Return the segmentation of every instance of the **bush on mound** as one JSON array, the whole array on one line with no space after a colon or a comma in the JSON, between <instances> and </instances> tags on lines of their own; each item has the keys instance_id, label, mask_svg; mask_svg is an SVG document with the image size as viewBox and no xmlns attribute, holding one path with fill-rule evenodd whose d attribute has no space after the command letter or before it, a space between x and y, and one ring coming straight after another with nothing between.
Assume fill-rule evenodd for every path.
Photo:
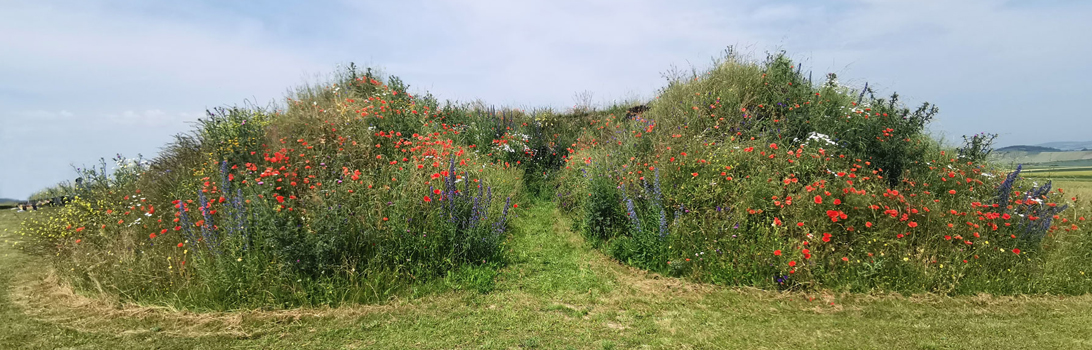
<instances>
[{"instance_id":1,"label":"bush on mound","mask_svg":"<svg viewBox=\"0 0 1092 350\"><path fill-rule=\"evenodd\" d=\"M1033 184L984 162L983 137L970 138L971 146L949 149L927 134L925 127L938 110L927 103L913 109L902 106L897 95L877 99L869 88L858 92L839 84L833 73L822 83L813 82L783 54L774 54L762 63L746 62L732 54L705 73L672 80L640 116L602 112L584 126L564 169L559 202L578 217L578 228L616 259L647 269L713 283L771 288L954 293L1084 293L1092 291L1092 271L1081 271L1091 261L1092 237L1078 226L1089 211L1065 210L1076 201L1047 184Z\"/></svg>"}]
</instances>

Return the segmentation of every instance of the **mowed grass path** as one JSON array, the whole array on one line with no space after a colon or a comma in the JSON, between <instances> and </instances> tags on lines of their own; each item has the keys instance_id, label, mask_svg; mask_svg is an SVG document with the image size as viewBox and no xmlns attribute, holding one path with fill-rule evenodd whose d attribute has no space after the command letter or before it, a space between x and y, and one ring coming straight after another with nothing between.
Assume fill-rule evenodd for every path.
<instances>
[{"instance_id":1,"label":"mowed grass path","mask_svg":"<svg viewBox=\"0 0 1092 350\"><path fill-rule=\"evenodd\" d=\"M58 285L40 259L27 256L13 246L19 221L31 214L2 211L0 221L0 349L45 348L130 349L309 348L457 348L626 349L630 348L699 349L895 349L1092 349L1092 296L976 297L829 295L773 292L710 286L648 274L620 265L591 248L550 203L541 203L519 210L512 239L507 244L509 265L496 277L494 290L486 294L460 290L392 301L386 305L359 306L334 309L258 310L198 314L152 307L120 305L76 295Z\"/></svg>"}]
</instances>

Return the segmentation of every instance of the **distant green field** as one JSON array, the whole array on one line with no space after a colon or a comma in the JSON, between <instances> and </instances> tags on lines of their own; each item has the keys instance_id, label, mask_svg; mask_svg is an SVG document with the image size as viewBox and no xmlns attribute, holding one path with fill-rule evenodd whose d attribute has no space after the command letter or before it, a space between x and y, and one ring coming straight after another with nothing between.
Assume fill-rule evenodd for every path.
<instances>
[{"instance_id":1,"label":"distant green field","mask_svg":"<svg viewBox=\"0 0 1092 350\"><path fill-rule=\"evenodd\" d=\"M1064 176L1076 176L1081 177L1092 176L1087 174L1071 173L1083 170L1092 170L1092 151L1045 152L1031 152L1014 151L997 153L993 155L993 161L997 164L1008 164L1014 167L1018 164L1023 164L1025 174L1031 176L1033 172L1037 172L1036 177L1041 176L1048 176L1040 173L1047 170L1054 171L1065 171Z\"/></svg>"},{"instance_id":2,"label":"distant green field","mask_svg":"<svg viewBox=\"0 0 1092 350\"><path fill-rule=\"evenodd\" d=\"M1092 167L1092 159L1080 159L1082 160L1059 161L1055 162L1050 162L1032 164L1038 167Z\"/></svg>"},{"instance_id":3,"label":"distant green field","mask_svg":"<svg viewBox=\"0 0 1092 350\"><path fill-rule=\"evenodd\" d=\"M1092 160L1085 159L1061 161L1045 162L1037 162L1007 158L999 158L993 160L995 164L1010 165L1014 168L1017 164L1021 164L1026 168L1042 168L1051 167L1058 168L1081 167L1092 167Z\"/></svg>"},{"instance_id":4,"label":"distant green field","mask_svg":"<svg viewBox=\"0 0 1092 350\"><path fill-rule=\"evenodd\" d=\"M1092 166L1092 151L1041 152L1017 152L1006 152L998 153L993 156L994 160L1002 163L1031 164L1049 164L1075 166Z\"/></svg>"},{"instance_id":5,"label":"distant green field","mask_svg":"<svg viewBox=\"0 0 1092 350\"><path fill-rule=\"evenodd\" d=\"M1050 167L1034 166L1036 167L1025 168L1022 172L1023 175L1028 177L1045 178L1072 179L1085 179L1092 180L1092 166L1085 166L1081 167L1077 166L1067 167Z\"/></svg>"}]
</instances>

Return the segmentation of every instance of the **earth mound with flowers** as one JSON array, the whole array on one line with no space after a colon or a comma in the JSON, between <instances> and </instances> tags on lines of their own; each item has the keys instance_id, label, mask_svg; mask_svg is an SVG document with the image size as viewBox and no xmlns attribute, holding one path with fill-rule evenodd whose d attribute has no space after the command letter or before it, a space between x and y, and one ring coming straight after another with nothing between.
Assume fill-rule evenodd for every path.
<instances>
[{"instance_id":1,"label":"earth mound with flowers","mask_svg":"<svg viewBox=\"0 0 1092 350\"><path fill-rule=\"evenodd\" d=\"M641 268L713 283L787 289L823 289L854 292L1015 293L1086 293L1092 290L1092 280L1085 274L1092 238L1080 225L1088 214L1088 203L1050 184L1021 179L1020 170L999 168L986 161L992 136L984 133L967 138L962 147L949 147L930 137L925 128L939 110L927 102L916 108L903 107L897 95L878 99L867 86L858 91L840 84L833 73L823 82L815 82L783 54L770 55L764 62L747 62L731 54L704 74L675 77L649 105L650 110L630 120L620 113L600 113L582 126L580 135L570 146L557 197L565 209L581 219L577 228L613 257Z\"/></svg>"},{"instance_id":2,"label":"earth mound with flowers","mask_svg":"<svg viewBox=\"0 0 1092 350\"><path fill-rule=\"evenodd\" d=\"M505 260L504 245L520 202L555 201L590 242L617 260L652 271L717 284L771 288L868 292L1001 293L1088 293L1092 282L1082 269L1092 261L1092 237L1079 226L1089 214L1089 204L1054 187L1020 178L1020 169L1002 169L986 162L991 137L978 134L956 149L929 137L925 127L939 111L934 105L906 108L895 95L880 99L866 86L858 90L840 84L832 73L824 82L815 82L782 53L750 62L731 53L703 74L673 77L652 102L571 111L496 109L479 104L439 103L432 95L413 96L401 79L350 66L328 85L301 88L279 108L221 108L210 111L192 135L181 135L152 161L116 159L118 165L108 174L106 164L80 170L82 182L52 190L78 195L69 205L24 224L25 249L48 258L59 275L78 289L130 301L165 304L194 309L222 309L380 302L440 285L489 291Z\"/></svg>"},{"instance_id":3,"label":"earth mound with flowers","mask_svg":"<svg viewBox=\"0 0 1092 350\"><path fill-rule=\"evenodd\" d=\"M357 72L354 65L331 85L301 89L279 110L224 108L209 111L193 135L182 136L151 162L115 158L119 165L108 175L106 164L82 171L83 184L69 189L79 194L76 201L43 219L28 222L22 233L31 239L27 249L51 258L59 272L78 289L102 292L125 300L163 302L196 308L277 307L383 301L416 283L452 276L483 282L470 288L489 289L509 227L510 211L524 195L507 130L513 111L492 112L461 105L440 106L431 96L413 97L397 77L382 78L371 71Z\"/></svg>"}]
</instances>

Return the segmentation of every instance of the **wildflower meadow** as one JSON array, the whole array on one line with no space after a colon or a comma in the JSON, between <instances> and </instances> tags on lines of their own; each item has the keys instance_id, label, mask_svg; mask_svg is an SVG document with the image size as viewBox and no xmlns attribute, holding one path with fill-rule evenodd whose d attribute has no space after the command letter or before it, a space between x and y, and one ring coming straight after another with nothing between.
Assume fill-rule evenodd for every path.
<instances>
[{"instance_id":1,"label":"wildflower meadow","mask_svg":"<svg viewBox=\"0 0 1092 350\"><path fill-rule=\"evenodd\" d=\"M705 72L674 75L641 112L627 112L637 101L563 111L488 107L480 103L440 102L428 93L414 95L401 79L351 65L324 85L301 87L280 106L211 109L191 133L179 135L153 160L114 158L117 165L78 169L79 182L46 191L77 195L68 205L27 221L21 230L23 250L47 259L63 281L78 290L118 300L200 310L216 310L381 303L395 297L424 293L440 281L457 281L467 288L490 292L496 276L519 252L509 245L518 215L537 206L556 205L575 229L610 259L648 271L710 284L757 287L770 290L960 294L1083 294L1092 291L1092 236L1086 226L1092 204L1045 180L1022 178L1020 169L989 163L989 136L973 135L960 146L948 146L927 129L940 110L935 105L906 106L897 94L879 95L872 88L843 86L833 74L816 81L782 52L754 61L729 52Z\"/></svg>"}]
</instances>

